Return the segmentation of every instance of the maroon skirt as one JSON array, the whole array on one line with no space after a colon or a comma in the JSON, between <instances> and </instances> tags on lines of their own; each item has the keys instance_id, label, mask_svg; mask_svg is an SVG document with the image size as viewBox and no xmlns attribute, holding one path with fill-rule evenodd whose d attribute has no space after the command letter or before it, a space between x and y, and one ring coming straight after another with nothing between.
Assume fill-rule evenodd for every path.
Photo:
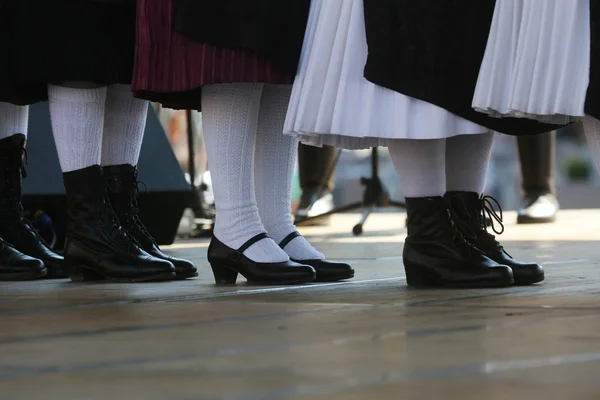
<instances>
[{"instance_id":1,"label":"maroon skirt","mask_svg":"<svg viewBox=\"0 0 600 400\"><path fill-rule=\"evenodd\" d=\"M138 0L137 17L137 38L134 73L132 87L136 97L160 103L169 108L201 110L200 88L205 85L224 83L251 83L292 84L294 78L293 74L275 67L269 58L260 54L250 51L217 47L194 41L172 30L172 0Z\"/></svg>"}]
</instances>

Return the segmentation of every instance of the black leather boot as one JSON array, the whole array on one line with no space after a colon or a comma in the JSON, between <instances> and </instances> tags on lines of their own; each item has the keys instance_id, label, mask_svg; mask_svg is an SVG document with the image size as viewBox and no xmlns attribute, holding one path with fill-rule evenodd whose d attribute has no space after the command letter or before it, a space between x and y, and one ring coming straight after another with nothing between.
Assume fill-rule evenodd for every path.
<instances>
[{"instance_id":1,"label":"black leather boot","mask_svg":"<svg viewBox=\"0 0 600 400\"><path fill-rule=\"evenodd\" d=\"M554 167L555 161L556 131L544 134L527 136L521 136L517 138L521 169L523 198L518 212L517 223L522 224L555 222L559 209L559 205L556 195Z\"/></svg>"},{"instance_id":2,"label":"black leather boot","mask_svg":"<svg viewBox=\"0 0 600 400\"><path fill-rule=\"evenodd\" d=\"M469 231L474 233L471 242L488 257L498 263L509 266L513 271L515 285L528 285L544 281L544 269L536 263L525 263L517 261L511 257L493 235L488 233L486 221L488 218L491 222L491 227L497 235L503 233L504 228L502 224L502 211L497 201L489 196L479 197L477 193L471 192L448 192L445 197L451 203L457 217L461 220L459 224L464 225ZM496 204L498 212L495 211L491 202ZM495 229L497 222L500 226L499 230Z\"/></svg>"},{"instance_id":3,"label":"black leather boot","mask_svg":"<svg viewBox=\"0 0 600 400\"><path fill-rule=\"evenodd\" d=\"M25 151L26 137L20 133L0 140L0 236L22 253L42 261L47 269L46 278L64 278L68 276L65 270L63 257L53 252L50 247L37 233L30 222L24 218L21 200L21 179L26 176L23 160L23 155Z\"/></svg>"},{"instance_id":4,"label":"black leather boot","mask_svg":"<svg viewBox=\"0 0 600 400\"><path fill-rule=\"evenodd\" d=\"M508 266L499 264L486 256L466 240L461 232L453 221L452 213L449 209L445 200L441 197L431 197L427 198L406 198L408 221L408 235L404 244L403 259L408 286L429 287L476 288L512 286L514 282L512 270Z\"/></svg>"},{"instance_id":5,"label":"black leather boot","mask_svg":"<svg viewBox=\"0 0 600 400\"><path fill-rule=\"evenodd\" d=\"M316 219L309 222L304 222L308 218L323 214L334 209L334 204L332 192L334 188L336 160L340 150L330 146L316 147L300 144L298 151L299 172L300 186L302 191L302 195L300 201L295 217L295 223L303 225L322 226L329 225L331 221L331 217L329 216Z\"/></svg>"},{"instance_id":6,"label":"black leather boot","mask_svg":"<svg viewBox=\"0 0 600 400\"><path fill-rule=\"evenodd\" d=\"M197 270L194 264L189 261L164 254L160 249L152 236L145 227L140 219L137 204L138 187L137 174L137 168L129 164L103 167L103 171L107 186L109 199L122 227L134 238L142 249L154 257L169 261L174 265L176 273L176 279L185 279L198 276Z\"/></svg>"},{"instance_id":7,"label":"black leather boot","mask_svg":"<svg viewBox=\"0 0 600 400\"><path fill-rule=\"evenodd\" d=\"M65 173L63 175L67 195L68 211L67 239L65 249L65 260L69 268L72 281L91 280L106 280L120 282L138 282L172 280L175 275L175 267L169 262L152 256L140 248L135 241L121 226L107 198L106 186L101 167L96 165L83 169Z\"/></svg>"},{"instance_id":8,"label":"black leather boot","mask_svg":"<svg viewBox=\"0 0 600 400\"><path fill-rule=\"evenodd\" d=\"M237 250L229 247L213 236L208 251L208 259L214 274L216 284L235 284L237 280L238 274L243 275L250 283L261 285L284 285L299 284L311 282L316 279L316 271L310 266L301 264L291 261L268 263L262 263L256 262L250 259L243 254L248 248L259 241L269 237L266 233L262 233L255 236L250 239Z\"/></svg>"},{"instance_id":9,"label":"black leather boot","mask_svg":"<svg viewBox=\"0 0 600 400\"><path fill-rule=\"evenodd\" d=\"M47 269L41 260L33 258L23 254L1 239L0 240L0 281L22 281L39 279L47 275Z\"/></svg>"}]
</instances>

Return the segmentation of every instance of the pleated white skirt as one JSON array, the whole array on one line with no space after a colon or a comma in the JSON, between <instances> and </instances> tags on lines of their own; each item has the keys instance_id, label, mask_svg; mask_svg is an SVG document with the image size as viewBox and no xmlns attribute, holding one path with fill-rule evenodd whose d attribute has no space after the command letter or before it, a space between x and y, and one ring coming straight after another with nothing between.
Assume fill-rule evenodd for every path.
<instances>
[{"instance_id":1,"label":"pleated white skirt","mask_svg":"<svg viewBox=\"0 0 600 400\"><path fill-rule=\"evenodd\" d=\"M472 105L475 110L499 117L508 116L531 118L546 122L563 123L583 118L585 101L589 80L590 58L590 19L589 0L497 0L485 55L480 71Z\"/></svg>"},{"instance_id":2,"label":"pleated white skirt","mask_svg":"<svg viewBox=\"0 0 600 400\"><path fill-rule=\"evenodd\" d=\"M386 146L390 139L437 139L466 134L481 134L489 129L461 118L439 107L373 84L366 80L363 74L368 52L365 30L363 0L313 0L298 74L295 81L284 129L285 134L298 136L303 143L316 146L328 145L349 149L362 149L377 146Z\"/></svg>"}]
</instances>

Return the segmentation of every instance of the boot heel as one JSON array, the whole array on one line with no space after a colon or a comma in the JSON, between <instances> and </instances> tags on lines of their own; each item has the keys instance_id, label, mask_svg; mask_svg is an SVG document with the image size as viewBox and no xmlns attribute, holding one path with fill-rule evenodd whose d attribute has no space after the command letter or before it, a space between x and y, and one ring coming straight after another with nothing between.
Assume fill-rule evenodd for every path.
<instances>
[{"instance_id":1,"label":"boot heel","mask_svg":"<svg viewBox=\"0 0 600 400\"><path fill-rule=\"evenodd\" d=\"M71 266L68 268L71 281L75 282L98 281L104 281L105 277L101 275L96 272L81 266Z\"/></svg>"},{"instance_id":2,"label":"boot heel","mask_svg":"<svg viewBox=\"0 0 600 400\"><path fill-rule=\"evenodd\" d=\"M224 284L228 285L235 284L239 273L235 270L225 266L210 264L214 275L216 285Z\"/></svg>"},{"instance_id":3,"label":"boot heel","mask_svg":"<svg viewBox=\"0 0 600 400\"><path fill-rule=\"evenodd\" d=\"M433 279L427 273L423 271L423 268L409 264L407 266L406 262L404 268L406 277L407 285L414 287L419 287L423 288L428 287L438 287L442 285L434 279Z\"/></svg>"}]
</instances>

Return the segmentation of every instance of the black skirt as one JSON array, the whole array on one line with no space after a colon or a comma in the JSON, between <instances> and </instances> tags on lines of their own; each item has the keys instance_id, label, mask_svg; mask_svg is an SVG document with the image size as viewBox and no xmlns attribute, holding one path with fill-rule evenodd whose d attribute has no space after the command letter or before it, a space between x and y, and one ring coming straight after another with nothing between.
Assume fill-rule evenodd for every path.
<instances>
[{"instance_id":1,"label":"black skirt","mask_svg":"<svg viewBox=\"0 0 600 400\"><path fill-rule=\"evenodd\" d=\"M369 48L369 54L364 77L376 84L441 107L463 118L502 133L514 135L537 134L553 130L559 127L531 120L514 118L494 118L475 111L471 106L480 68L485 51L495 5L495 0L364 0L367 39Z\"/></svg>"},{"instance_id":2,"label":"black skirt","mask_svg":"<svg viewBox=\"0 0 600 400\"><path fill-rule=\"evenodd\" d=\"M295 75L299 63L310 7L310 0L176 0L174 7L174 30L196 41L215 46L252 51L267 56L278 67Z\"/></svg>"},{"instance_id":3,"label":"black skirt","mask_svg":"<svg viewBox=\"0 0 600 400\"><path fill-rule=\"evenodd\" d=\"M19 0L7 2L5 15L14 21L5 37L13 39L3 46L8 48L10 57L2 61L0 69L12 71L11 84L0 84L0 100L8 101L18 96L15 92L20 88L29 86L40 87L49 83L57 84L67 81L89 81L101 85L107 85L119 83L130 84L133 72L135 36L135 2L130 0ZM29 102L37 101L36 97L30 97Z\"/></svg>"},{"instance_id":4,"label":"black skirt","mask_svg":"<svg viewBox=\"0 0 600 400\"><path fill-rule=\"evenodd\" d=\"M15 62L15 21L13 17L13 4L7 1L0 1L0 98L0 102L6 102L21 105L27 105L46 100L47 96L46 85L33 83L18 83L16 79L17 66Z\"/></svg>"}]
</instances>

